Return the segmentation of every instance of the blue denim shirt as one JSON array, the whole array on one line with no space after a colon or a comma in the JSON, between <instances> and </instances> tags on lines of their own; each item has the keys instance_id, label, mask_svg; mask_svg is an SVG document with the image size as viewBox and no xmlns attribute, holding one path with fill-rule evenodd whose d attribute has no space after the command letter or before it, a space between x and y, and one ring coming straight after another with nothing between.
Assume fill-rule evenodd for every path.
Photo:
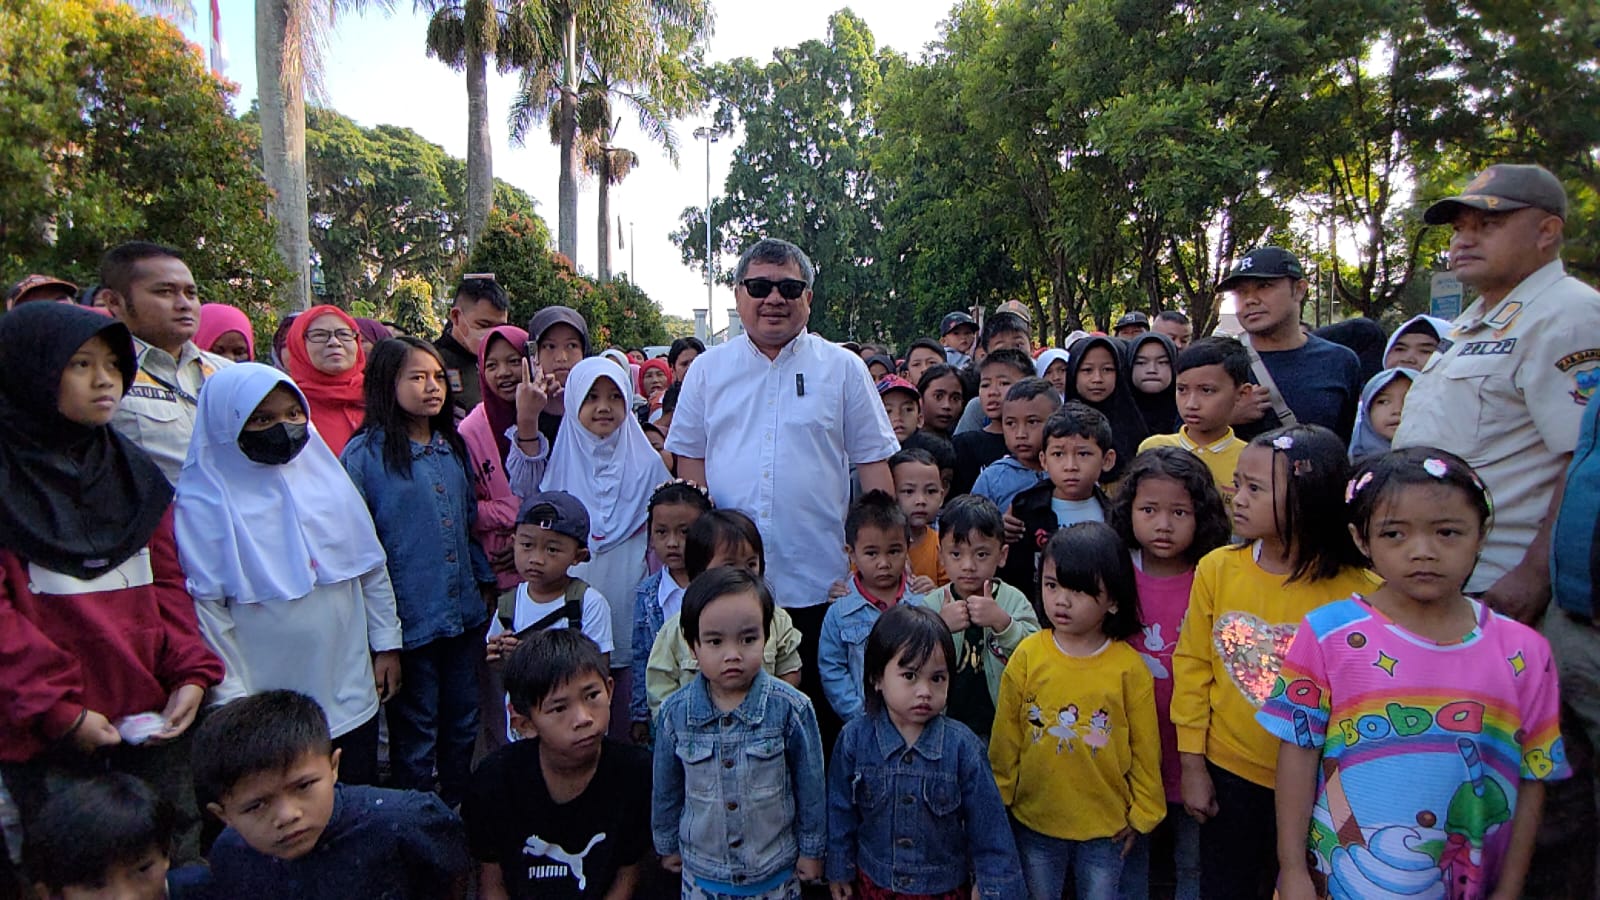
<instances>
[{"instance_id":1,"label":"blue denim shirt","mask_svg":"<svg viewBox=\"0 0 1600 900\"><path fill-rule=\"evenodd\" d=\"M662 578L670 577L664 567L642 580L635 590L631 668L633 688L630 699L630 722L646 722L650 721L648 693L645 689L649 656L656 637L664 624L665 616L659 602L659 592Z\"/></svg>"},{"instance_id":2,"label":"blue denim shirt","mask_svg":"<svg viewBox=\"0 0 1600 900\"><path fill-rule=\"evenodd\" d=\"M720 712L711 701L707 679L702 674L667 698L659 711L654 752L652 826L654 847L662 856L680 854L687 875L733 885L758 884L794 867L799 857L821 859L826 849L826 789L821 741L814 710L804 693L761 670L741 705L727 713Z\"/></svg>"},{"instance_id":3,"label":"blue denim shirt","mask_svg":"<svg viewBox=\"0 0 1600 900\"><path fill-rule=\"evenodd\" d=\"M881 613L860 591L855 579L849 579L850 592L834 601L825 616L818 640L818 671L825 696L837 715L847 721L862 714L864 710L863 688L864 650L868 635ZM905 588L899 604L922 604L922 596Z\"/></svg>"},{"instance_id":4,"label":"blue denim shirt","mask_svg":"<svg viewBox=\"0 0 1600 900\"><path fill-rule=\"evenodd\" d=\"M1026 897L1018 855L983 743L964 725L941 714L929 722L913 747L908 747L886 712L879 711L850 721L840 734L830 765L828 785L829 839L826 873L829 882L852 882L858 869L880 888L902 894L942 894L975 883L984 898Z\"/></svg>"},{"instance_id":5,"label":"blue denim shirt","mask_svg":"<svg viewBox=\"0 0 1600 900\"><path fill-rule=\"evenodd\" d=\"M1048 474L1041 470L1029 469L1014 457L1007 455L985 467L979 474L971 493L984 496L994 501L1002 512L1007 511L1018 493L1048 480Z\"/></svg>"},{"instance_id":6,"label":"blue denim shirt","mask_svg":"<svg viewBox=\"0 0 1600 900\"><path fill-rule=\"evenodd\" d=\"M478 585L496 581L482 548L469 534L477 513L475 488L464 467L447 442L437 433L427 445L412 442L412 467L409 479L386 469L383 459L384 432L376 428L353 436L340 459L369 508L379 539L385 550L403 632L403 649L411 650L438 639L457 636L484 623L489 615Z\"/></svg>"}]
</instances>

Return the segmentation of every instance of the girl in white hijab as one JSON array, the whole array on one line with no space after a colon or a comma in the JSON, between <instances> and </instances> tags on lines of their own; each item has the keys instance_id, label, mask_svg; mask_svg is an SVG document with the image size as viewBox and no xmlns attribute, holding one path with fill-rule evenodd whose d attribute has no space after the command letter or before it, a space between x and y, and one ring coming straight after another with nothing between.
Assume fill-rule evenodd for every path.
<instances>
[{"instance_id":1,"label":"girl in white hijab","mask_svg":"<svg viewBox=\"0 0 1600 900\"><path fill-rule=\"evenodd\" d=\"M343 750L339 774L346 783L376 783L379 704L399 687L401 631L384 551L367 508L343 467L308 420L306 398L287 375L263 364L243 363L217 371L201 394L193 439L176 489L175 524L180 558L204 637L226 664L226 676L207 699L214 705L271 689L292 689L313 697L326 711L335 745Z\"/></svg>"},{"instance_id":2,"label":"girl in white hijab","mask_svg":"<svg viewBox=\"0 0 1600 900\"><path fill-rule=\"evenodd\" d=\"M646 575L648 503L654 488L670 478L659 454L652 448L631 408L632 393L625 371L609 358L598 357L581 360L570 372L565 393L569 413L562 420L540 490L564 490L583 502L590 518L589 561L572 568L571 574L582 579L605 597L612 612L614 648L610 658L622 665L611 670L615 683L612 724L614 736L627 734L634 589Z\"/></svg>"}]
</instances>

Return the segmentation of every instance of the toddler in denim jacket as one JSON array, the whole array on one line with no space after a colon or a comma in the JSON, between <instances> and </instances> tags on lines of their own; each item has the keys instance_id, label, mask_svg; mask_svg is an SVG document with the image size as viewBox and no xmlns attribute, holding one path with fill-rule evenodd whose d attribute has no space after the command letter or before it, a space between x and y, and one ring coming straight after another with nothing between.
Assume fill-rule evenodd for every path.
<instances>
[{"instance_id":1,"label":"toddler in denim jacket","mask_svg":"<svg viewBox=\"0 0 1600 900\"><path fill-rule=\"evenodd\" d=\"M938 614L919 605L891 607L874 624L864 650L866 714L847 723L836 744L828 779L828 851L826 871L834 900L879 900L894 895L922 895L949 900L968 900L976 890L984 900L1026 896L1017 851L983 743L963 724L944 715L955 652L953 637Z\"/></svg>"},{"instance_id":2,"label":"toddler in denim jacket","mask_svg":"<svg viewBox=\"0 0 1600 900\"><path fill-rule=\"evenodd\" d=\"M691 583L682 602L681 629L697 660L700 674L665 700L658 716L654 756L652 832L664 868L682 873L683 898L704 900L738 897L742 900L798 900L801 881L820 879L826 840L826 807L821 740L812 703L796 689L764 671L761 659L774 612L773 596L758 576L737 567L711 569Z\"/></svg>"}]
</instances>

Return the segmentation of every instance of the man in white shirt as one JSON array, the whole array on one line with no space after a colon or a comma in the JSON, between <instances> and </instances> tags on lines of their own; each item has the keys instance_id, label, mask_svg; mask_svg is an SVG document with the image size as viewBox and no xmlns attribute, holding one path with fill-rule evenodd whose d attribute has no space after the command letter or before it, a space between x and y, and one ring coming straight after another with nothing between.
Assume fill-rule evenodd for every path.
<instances>
[{"instance_id":1,"label":"man in white shirt","mask_svg":"<svg viewBox=\"0 0 1600 900\"><path fill-rule=\"evenodd\" d=\"M136 240L110 249L102 258L99 272L109 311L133 332L138 371L112 422L114 428L141 447L156 463L175 486L187 454L198 410L198 394L205 379L233 362L200 349L192 341L198 327L200 302L194 277L175 249Z\"/></svg>"},{"instance_id":2,"label":"man in white shirt","mask_svg":"<svg viewBox=\"0 0 1600 900\"><path fill-rule=\"evenodd\" d=\"M1434 446L1458 453L1474 467L1490 491L1495 506L1491 532L1467 589L1480 593L1496 609L1525 622L1538 622L1550 598L1549 531L1560 503L1567 466L1577 442L1582 414L1600 377L1600 293L1565 273L1559 258L1568 204L1561 184L1550 172L1533 165L1494 165L1473 180L1460 196L1439 201L1425 211L1425 222L1452 227L1449 255L1452 272L1480 296L1452 325L1449 347L1433 354L1408 395L1394 447Z\"/></svg>"},{"instance_id":3,"label":"man in white shirt","mask_svg":"<svg viewBox=\"0 0 1600 900\"><path fill-rule=\"evenodd\" d=\"M679 476L707 487L719 507L739 509L755 520L765 544L767 578L780 605L787 609L802 634L803 688L812 693L817 642L831 584L849 573L844 546L844 522L850 498L850 466L855 465L863 491L895 489L887 460L899 447L863 360L848 350L807 331L814 267L801 249L782 240L763 239L744 251L735 270L735 295L744 333L700 356L687 373L666 447L677 456ZM813 699L822 698L817 683Z\"/></svg>"}]
</instances>

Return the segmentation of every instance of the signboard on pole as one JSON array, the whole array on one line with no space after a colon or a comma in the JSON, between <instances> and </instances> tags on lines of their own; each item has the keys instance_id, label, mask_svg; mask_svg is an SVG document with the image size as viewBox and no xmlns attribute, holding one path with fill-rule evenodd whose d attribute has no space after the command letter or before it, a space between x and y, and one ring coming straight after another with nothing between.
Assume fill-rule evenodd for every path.
<instances>
[{"instance_id":1,"label":"signboard on pole","mask_svg":"<svg viewBox=\"0 0 1600 900\"><path fill-rule=\"evenodd\" d=\"M1453 322L1460 314L1463 308L1463 284L1450 272L1434 272L1430 282L1430 315Z\"/></svg>"}]
</instances>

